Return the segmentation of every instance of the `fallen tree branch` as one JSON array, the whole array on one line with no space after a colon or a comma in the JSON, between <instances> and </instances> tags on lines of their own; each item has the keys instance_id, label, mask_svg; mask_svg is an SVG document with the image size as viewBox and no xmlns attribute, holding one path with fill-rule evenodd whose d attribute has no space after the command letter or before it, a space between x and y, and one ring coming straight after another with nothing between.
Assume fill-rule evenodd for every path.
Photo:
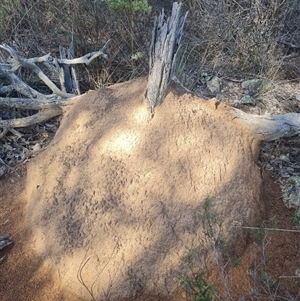
<instances>
[{"instance_id":1,"label":"fallen tree branch","mask_svg":"<svg viewBox=\"0 0 300 301\"><path fill-rule=\"evenodd\" d=\"M43 57L30 59L25 59L18 56L9 45L0 45L0 49L1 48L6 51L12 56L11 63L11 67L8 71L12 73L16 71L21 67L32 69L38 76L52 91L54 93L59 96L63 98L68 98L74 96L73 94L66 93L60 90L45 74L35 63L36 62L41 62L48 61L51 56L47 55Z\"/></svg>"},{"instance_id":2,"label":"fallen tree branch","mask_svg":"<svg viewBox=\"0 0 300 301\"><path fill-rule=\"evenodd\" d=\"M40 57L36 57L27 59L19 56L10 46L4 44L0 45L0 49L6 51L10 56L5 63L0 63L0 72L10 83L7 85L0 86L0 94L7 94L16 91L27 98L15 97L0 97L0 107L17 108L31 110L40 110L36 114L24 118L7 120L0 120L0 128L2 128L1 137L10 129L17 127L25 127L34 124L39 123L59 115L63 112L60 106L66 106L66 101L75 97L75 90L79 91L78 82L70 94L67 90L63 91L56 86L37 64L42 63L53 73L58 75L61 66L66 67L61 69L69 69L69 65L80 64L90 64L92 60L100 56L107 58L104 52L111 40L108 40L101 50L89 53L77 59L58 59L54 58L49 54ZM21 67L31 69L43 81L45 85L51 89L53 93L48 95L43 94L32 88L14 73ZM75 71L71 70L74 80L76 81ZM73 51L73 44L69 51Z\"/></svg>"},{"instance_id":3,"label":"fallen tree branch","mask_svg":"<svg viewBox=\"0 0 300 301\"><path fill-rule=\"evenodd\" d=\"M35 114L31 116L22 118L6 120L0 120L0 127L9 129L12 128L25 127L48 120L54 117L58 116L62 114L62 109L57 106L52 108L47 109L43 109L39 111Z\"/></svg>"},{"instance_id":4,"label":"fallen tree branch","mask_svg":"<svg viewBox=\"0 0 300 301\"><path fill-rule=\"evenodd\" d=\"M50 108L57 107L59 102L52 100L36 99L37 98L31 99L33 98L18 98L4 97L0 97L0 107L15 108L30 110L37 110Z\"/></svg>"},{"instance_id":5,"label":"fallen tree branch","mask_svg":"<svg viewBox=\"0 0 300 301\"><path fill-rule=\"evenodd\" d=\"M1 73L12 82L10 83L12 84L8 85L10 90L12 85L14 86L14 89L23 95L29 98L36 98L45 99L48 97L53 97L53 95L49 95L49 96L43 94L30 87L15 74L10 71L9 65L5 64L0 64L0 73ZM6 87L8 86L4 86L2 88Z\"/></svg>"},{"instance_id":6,"label":"fallen tree branch","mask_svg":"<svg viewBox=\"0 0 300 301\"><path fill-rule=\"evenodd\" d=\"M300 230L288 229L275 228L259 227L242 226L236 225L232 225L232 227L237 228L245 229L258 230L273 231L286 232L291 232L300 233Z\"/></svg>"},{"instance_id":7,"label":"fallen tree branch","mask_svg":"<svg viewBox=\"0 0 300 301\"><path fill-rule=\"evenodd\" d=\"M38 63L40 63L51 60L51 56L52 55L48 54L41 57L38 57L26 59L22 58L22 60L31 64ZM2 44L0 47L1 48L9 53L13 60L15 60L15 63L18 63L19 59L21 59L10 46L6 44ZM12 68L12 72L16 71L20 66L21 68L21 63L20 65L16 64L14 68ZM14 69L15 68L17 69Z\"/></svg>"},{"instance_id":8,"label":"fallen tree branch","mask_svg":"<svg viewBox=\"0 0 300 301\"><path fill-rule=\"evenodd\" d=\"M240 110L232 109L233 119L241 124L253 133L256 138L262 141L270 141L278 139L284 137L291 137L296 135L300 133L300 114L296 113L291 113L276 115L270 115L260 116L248 114Z\"/></svg>"},{"instance_id":9,"label":"fallen tree branch","mask_svg":"<svg viewBox=\"0 0 300 301\"><path fill-rule=\"evenodd\" d=\"M13 91L14 90L14 86L12 85L9 85L5 86L0 86L0 94L7 94Z\"/></svg>"},{"instance_id":10,"label":"fallen tree branch","mask_svg":"<svg viewBox=\"0 0 300 301\"><path fill-rule=\"evenodd\" d=\"M100 56L101 56L106 59L107 59L107 55L103 52L107 47L110 42L110 40L108 40L105 44L101 50L89 53L81 57L73 59L59 59L57 60L59 64L73 65L76 64L84 64L88 65L96 58Z\"/></svg>"},{"instance_id":11,"label":"fallen tree branch","mask_svg":"<svg viewBox=\"0 0 300 301\"><path fill-rule=\"evenodd\" d=\"M39 57L32 58L26 59L19 56L17 54L11 47L5 44L1 45L0 44L0 48L4 50L10 54L10 64L0 64L0 72L4 74L8 78L11 80L12 84L18 92L30 98L41 98L53 97L53 95L44 95L33 89L26 84L18 77L13 73L21 67L32 69L38 76L51 90L54 94L62 98L70 98L76 95L72 93L68 93L64 92L57 87L48 77L35 63L45 63L45 66L54 65L57 69L60 65L89 64L91 63L91 61L100 56L107 58L106 54L104 54L104 51L107 47L110 41L109 39L102 48L101 50L89 53L82 57L74 59L55 59L49 54ZM58 69L56 73L59 73Z\"/></svg>"}]
</instances>

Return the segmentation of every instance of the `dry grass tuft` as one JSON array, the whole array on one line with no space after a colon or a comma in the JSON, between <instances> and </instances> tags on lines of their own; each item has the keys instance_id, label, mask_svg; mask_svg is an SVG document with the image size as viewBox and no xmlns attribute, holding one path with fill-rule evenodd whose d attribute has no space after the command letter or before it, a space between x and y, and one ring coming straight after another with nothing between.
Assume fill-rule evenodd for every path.
<instances>
[{"instance_id":1,"label":"dry grass tuft","mask_svg":"<svg viewBox=\"0 0 300 301\"><path fill-rule=\"evenodd\" d=\"M58 0L50 1L17 0L11 1L3 0L0 5L0 34L3 42L10 44L16 48L27 57L39 55L49 52L58 54L58 44L68 46L71 38L72 29L75 34L76 55L79 56L100 48L109 39L113 39L109 51L109 60L94 62L88 71L85 67L80 70L83 89L96 88L147 74L148 68L148 51L154 18L163 6L168 13L170 9L170 1L149 0L148 4L152 6L152 13L119 10L109 7L105 1L86 0L82 1L77 0L67 1ZM179 76L189 86L193 85L192 81L196 81L201 71L208 70L231 76L258 76L274 79L285 74L299 76L298 72L289 71L291 64L288 58L300 49L299 4L297 0L272 0L268 1L258 0L245 1L225 0L189 0L184 2L185 7L190 13L185 26L185 38L183 42L180 63L177 72Z\"/></svg>"}]
</instances>

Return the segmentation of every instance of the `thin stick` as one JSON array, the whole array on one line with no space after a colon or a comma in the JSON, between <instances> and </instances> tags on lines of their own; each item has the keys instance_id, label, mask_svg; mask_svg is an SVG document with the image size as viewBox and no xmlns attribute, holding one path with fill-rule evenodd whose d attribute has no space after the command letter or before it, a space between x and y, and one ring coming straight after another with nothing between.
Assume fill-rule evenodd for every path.
<instances>
[{"instance_id":1,"label":"thin stick","mask_svg":"<svg viewBox=\"0 0 300 301\"><path fill-rule=\"evenodd\" d=\"M248 229L252 229L257 230L262 229L270 231L274 231L291 232L300 233L300 230L285 229L273 228L257 227L252 227L242 226L234 225L231 227L239 228Z\"/></svg>"}]
</instances>

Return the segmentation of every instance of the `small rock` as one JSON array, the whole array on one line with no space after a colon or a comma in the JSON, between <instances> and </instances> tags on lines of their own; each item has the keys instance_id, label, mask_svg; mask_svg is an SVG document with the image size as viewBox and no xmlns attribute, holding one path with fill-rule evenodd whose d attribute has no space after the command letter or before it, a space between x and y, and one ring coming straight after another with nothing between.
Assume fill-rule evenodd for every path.
<instances>
[{"instance_id":1,"label":"small rock","mask_svg":"<svg viewBox=\"0 0 300 301\"><path fill-rule=\"evenodd\" d=\"M207 87L210 92L214 94L217 94L221 92L221 83L220 79L216 76L215 75L212 79L207 82Z\"/></svg>"},{"instance_id":2,"label":"small rock","mask_svg":"<svg viewBox=\"0 0 300 301\"><path fill-rule=\"evenodd\" d=\"M253 79L251 80L243 81L241 85L244 90L247 90L249 95L256 95L262 92L265 92L271 89L272 87L273 86L266 81L267 80L257 79Z\"/></svg>"},{"instance_id":3,"label":"small rock","mask_svg":"<svg viewBox=\"0 0 300 301\"><path fill-rule=\"evenodd\" d=\"M300 101L300 93L299 93L297 94L296 94L295 98L296 96L296 100Z\"/></svg>"},{"instance_id":4,"label":"small rock","mask_svg":"<svg viewBox=\"0 0 300 301\"><path fill-rule=\"evenodd\" d=\"M244 95L241 99L240 101L242 104L246 104L250 105L249 104L254 106L256 105L256 101L255 100L252 96L248 95Z\"/></svg>"},{"instance_id":5,"label":"small rock","mask_svg":"<svg viewBox=\"0 0 300 301\"><path fill-rule=\"evenodd\" d=\"M7 170L6 166L2 165L4 166L0 166L0 177L6 174Z\"/></svg>"},{"instance_id":6,"label":"small rock","mask_svg":"<svg viewBox=\"0 0 300 301\"><path fill-rule=\"evenodd\" d=\"M207 84L208 81L211 80L212 76L210 75L206 72L202 72L201 75L200 80L203 85Z\"/></svg>"},{"instance_id":7,"label":"small rock","mask_svg":"<svg viewBox=\"0 0 300 301\"><path fill-rule=\"evenodd\" d=\"M298 176L292 176L294 177L289 177L281 187L282 191L283 201L288 208L296 208L296 210L300 212L300 177Z\"/></svg>"},{"instance_id":8,"label":"small rock","mask_svg":"<svg viewBox=\"0 0 300 301\"><path fill-rule=\"evenodd\" d=\"M41 150L41 145L38 143L36 143L36 144L32 146L32 150L35 151L37 151Z\"/></svg>"},{"instance_id":9,"label":"small rock","mask_svg":"<svg viewBox=\"0 0 300 301\"><path fill-rule=\"evenodd\" d=\"M285 155L281 155L280 158L282 161L289 163L290 162L290 158L289 157Z\"/></svg>"},{"instance_id":10,"label":"small rock","mask_svg":"<svg viewBox=\"0 0 300 301\"><path fill-rule=\"evenodd\" d=\"M292 148L290 151L291 156L295 157L299 156L300 152L300 149L298 148Z\"/></svg>"},{"instance_id":11,"label":"small rock","mask_svg":"<svg viewBox=\"0 0 300 301\"><path fill-rule=\"evenodd\" d=\"M248 90L252 92L257 92L261 86L262 84L262 80L260 79L253 79L251 80L247 80L243 82L242 83L241 85L243 89Z\"/></svg>"}]
</instances>

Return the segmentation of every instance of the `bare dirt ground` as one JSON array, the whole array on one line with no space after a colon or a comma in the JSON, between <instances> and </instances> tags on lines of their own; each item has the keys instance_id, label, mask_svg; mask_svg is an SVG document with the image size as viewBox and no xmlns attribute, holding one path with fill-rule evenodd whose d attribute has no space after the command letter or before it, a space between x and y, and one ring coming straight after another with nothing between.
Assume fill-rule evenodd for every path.
<instances>
[{"instance_id":1,"label":"bare dirt ground","mask_svg":"<svg viewBox=\"0 0 300 301\"><path fill-rule=\"evenodd\" d=\"M79 301L84 300L54 285L50 268L43 266L43 260L32 249L31 242L31 234L26 224L25 216L26 206L25 200L22 194L26 181L26 166L19 166L20 178L14 174L8 175L1 179L1 209L0 213L1 233L10 233L14 242L12 246L0 252L0 256L7 254L8 258L0 267L0 300L7 301L20 300L24 301L45 300L56 300ZM270 236L270 242L267 247L267 270L273 279L278 281L282 284L281 295L286 296L288 291L292 298L286 300L299 300L299 281L295 278L278 278L284 276L295 276L295 272L299 266L299 254L300 242L299 233L273 232ZM256 265L260 264L261 257L259 248L250 237L244 254L239 259L238 266L231 265L228 272L231 276L231 294L234 300L239 300L233 296L244 296L246 300L263 300L264 295L266 300L270 300L265 288L260 282L256 283L257 293L251 291L254 286L254 278L244 271L254 270ZM284 229L296 229L290 220L293 213L292 210L287 210L280 198L281 192L279 186L274 183L274 179L269 174L265 175L264 198L267 211L266 219L276 216L277 223L276 227ZM218 267L214 266L208 273L210 281L215 284L219 291L224 290ZM181 289L173 300L185 300L187 295Z\"/></svg>"},{"instance_id":2,"label":"bare dirt ground","mask_svg":"<svg viewBox=\"0 0 300 301\"><path fill-rule=\"evenodd\" d=\"M14 244L0 251L1 258L5 254L9 256L0 267L0 300L6 301L21 300L25 301L44 300L82 300L77 296L72 296L72 294L62 291L53 281L51 269L46 266L41 258L34 252L31 243L31 232L27 225L25 216L26 212L26 200L24 197L24 191L26 183L26 166L22 165L18 166L18 175L14 173L3 177L0 182L1 196L0 225L1 233L10 233Z\"/></svg>"},{"instance_id":3,"label":"bare dirt ground","mask_svg":"<svg viewBox=\"0 0 300 301\"><path fill-rule=\"evenodd\" d=\"M19 177L15 173L1 177L1 190L0 233L11 233L14 244L0 252L0 256L8 253L8 258L0 267L0 301L26 300L92 300L92 296L86 291L92 288L88 273L83 274L89 285L81 284L77 264L88 264L87 250L103 250L104 258L90 259L101 267L115 247L108 239L104 249L98 243L111 236L119 243L117 247L122 257L121 264L104 267L121 273L105 276L117 281L125 273L130 281L121 284L135 292L129 300L139 298L138 292L156 272L163 273L160 267L169 267L174 260L168 255L178 251L177 258L183 258L188 239L199 240L204 245L208 242L197 232L202 222L193 218L195 210L201 208L196 197L205 197L206 188L213 183L218 213L225 221L225 231L230 230L234 219L240 221L242 226L253 225L259 226L262 221L266 221L264 227L297 230L291 219L293 211L285 208L281 199L281 191L271 174L259 169L252 160L247 134L241 134L238 138L234 128L227 128L220 134L212 121L214 115L221 126L225 121L207 105L200 105L192 98L179 98L174 94L169 95L162 107L164 114L156 113L150 129L143 119L137 120L142 105L131 97L140 98L144 83L138 80L133 86L118 86L99 95L93 91L87 104L79 103L68 111L60 129L51 146L31 161L28 176L26 164L18 167ZM295 277L300 264L300 236L298 232L276 231L267 231L262 228L256 231L245 229L237 235L232 247L234 251L224 251L220 262L219 253L204 256L209 258L206 268L208 280L215 285L218 292L226 300L272 300L299 300L299 279ZM180 288L167 297L162 295L143 295L141 300L191 300L190 296ZM144 265L138 272L126 270L125 260L138 247L144 250L142 258L132 259L135 268ZM139 134L143 143L133 150L126 137L117 138L114 134L123 132ZM70 287L81 287L86 294L84 299L66 285L60 285L69 278L68 270L75 274ZM126 213L135 227L136 236L125 239L131 225L122 217ZM139 223L132 219L136 210L149 210ZM210 171L198 172L196 167L213 160ZM149 240L158 228L160 240L155 246ZM137 173L151 171L157 184ZM151 197L151 192L158 192L162 189L159 207L156 202L158 195ZM102 207L94 206L93 195L100 193L98 200ZM156 188L144 195L136 188L142 186L144 190ZM195 268L202 266L202 259L192 261ZM113 224L107 219L112 213L118 222ZM190 117L199 114L200 125ZM183 103L184 111L175 107L177 102ZM152 260L166 249L163 258ZM137 128L132 128L132 118L136 118ZM178 148L163 147L161 141ZM90 234L94 244L86 246ZM167 174L158 174L160 165ZM171 165L166 164L169 155L173 160ZM92 205L91 220L86 215L90 209ZM201 151L199 145L205 145L205 154ZM74 220L74 215L80 223L79 229ZM220 168L220 162L226 162L224 169ZM101 155L101 147L105 147L106 153ZM126 203L124 208L116 199ZM230 240L229 233L225 233L226 240ZM192 109L187 109L188 102L192 104ZM101 176L101 168L105 169L105 174ZM103 294L101 300L111 296ZM234 172L228 175L229 166ZM151 206L146 203L139 205L149 199ZM179 187L172 186L173 179ZM168 131L161 131L163 124ZM224 185L225 176L230 180ZM145 141L151 141L153 145L147 145ZM193 158L189 162L185 154ZM218 150L213 142L221 146ZM199 149L193 154L196 145Z\"/></svg>"},{"instance_id":4,"label":"bare dirt ground","mask_svg":"<svg viewBox=\"0 0 300 301\"><path fill-rule=\"evenodd\" d=\"M224 287L224 280L220 279L220 270L217 266L210 274L213 283L217 283L218 289L226 296L225 300L230 300L229 296L233 296L233 300L299 300L300 286L299 278L296 277L298 272L299 267L300 233L295 232L277 231L264 231L260 233L251 230L251 236L248 242L246 250L236 263L231 261L228 276L228 288ZM297 230L296 226L290 221L294 210L288 210L282 202L281 194L281 190L278 184L274 183L276 180L269 171L263 174L264 184L262 200L266 209L265 226L271 228ZM270 275L271 285L267 279L263 279L263 275ZM260 236L264 238L260 242ZM256 238L259 233L259 239Z\"/></svg>"}]
</instances>

